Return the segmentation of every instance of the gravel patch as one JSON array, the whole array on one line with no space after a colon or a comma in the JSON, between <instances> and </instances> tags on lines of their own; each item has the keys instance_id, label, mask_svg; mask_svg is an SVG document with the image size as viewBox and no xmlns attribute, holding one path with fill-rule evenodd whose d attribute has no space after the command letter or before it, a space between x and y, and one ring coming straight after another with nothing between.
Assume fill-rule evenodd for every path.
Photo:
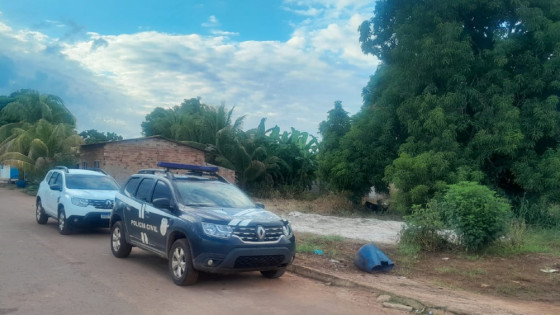
<instances>
[{"instance_id":1,"label":"gravel patch","mask_svg":"<svg viewBox=\"0 0 560 315\"><path fill-rule=\"evenodd\" d=\"M397 221L390 221L367 218L346 218L306 213L302 213L297 211L293 211L283 216L289 221L292 226L293 230L297 232L310 233L328 236L329 235L335 235L351 239L362 240L379 244L383 244L392 245L397 243L399 239L399 234L403 227L404 223Z\"/></svg>"}]
</instances>

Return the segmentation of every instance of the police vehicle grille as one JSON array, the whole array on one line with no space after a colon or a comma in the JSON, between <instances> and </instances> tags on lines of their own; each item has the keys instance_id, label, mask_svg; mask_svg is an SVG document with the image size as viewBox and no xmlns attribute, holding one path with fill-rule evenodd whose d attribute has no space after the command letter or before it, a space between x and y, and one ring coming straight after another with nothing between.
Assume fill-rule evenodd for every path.
<instances>
[{"instance_id":1,"label":"police vehicle grille","mask_svg":"<svg viewBox=\"0 0 560 315\"><path fill-rule=\"evenodd\" d=\"M94 206L95 208L102 209L112 209L113 207L113 203L112 201L109 205L107 202L107 200L96 200L90 199L89 201L88 199L88 204Z\"/></svg>"},{"instance_id":2,"label":"police vehicle grille","mask_svg":"<svg viewBox=\"0 0 560 315\"><path fill-rule=\"evenodd\" d=\"M234 268L244 269L247 268L254 268L271 267L280 266L284 260L285 256L283 255L265 255L263 256L241 256L236 259L234 266Z\"/></svg>"},{"instance_id":3,"label":"police vehicle grille","mask_svg":"<svg viewBox=\"0 0 560 315\"><path fill-rule=\"evenodd\" d=\"M282 235L283 235L283 231L282 226L267 227L263 227L265 231L264 239L260 240L257 234L257 226L247 227L236 226L233 230L233 234L240 238L243 242L271 242L279 240Z\"/></svg>"}]
</instances>

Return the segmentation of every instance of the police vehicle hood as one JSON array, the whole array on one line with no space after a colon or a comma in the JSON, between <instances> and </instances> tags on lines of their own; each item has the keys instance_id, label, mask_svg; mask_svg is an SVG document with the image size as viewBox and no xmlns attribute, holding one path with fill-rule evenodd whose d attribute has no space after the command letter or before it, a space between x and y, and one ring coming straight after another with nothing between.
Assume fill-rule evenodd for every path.
<instances>
[{"instance_id":1,"label":"police vehicle hood","mask_svg":"<svg viewBox=\"0 0 560 315\"><path fill-rule=\"evenodd\" d=\"M236 220L256 223L278 222L283 220L279 216L269 211L258 208L242 209L236 208L206 207L197 209L196 214L205 219L215 221L226 221L228 222Z\"/></svg>"}]
</instances>

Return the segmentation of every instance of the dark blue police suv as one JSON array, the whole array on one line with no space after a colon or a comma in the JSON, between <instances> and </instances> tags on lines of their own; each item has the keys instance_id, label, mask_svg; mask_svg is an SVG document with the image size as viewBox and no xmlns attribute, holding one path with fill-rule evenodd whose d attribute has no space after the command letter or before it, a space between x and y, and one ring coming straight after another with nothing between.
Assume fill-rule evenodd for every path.
<instances>
[{"instance_id":1,"label":"dark blue police suv","mask_svg":"<svg viewBox=\"0 0 560 315\"><path fill-rule=\"evenodd\" d=\"M289 223L271 212L264 210L262 205L253 203L242 191L217 174L218 168L214 167L159 162L158 166L164 168L143 170L129 178L126 184L115 197L115 205L111 215L111 250L115 257L124 258L130 254L133 245L168 259L168 266L173 281L178 285L191 285L197 281L199 272L224 273L247 271L260 271L263 276L269 278L279 278L295 258L295 238Z\"/></svg>"}]
</instances>

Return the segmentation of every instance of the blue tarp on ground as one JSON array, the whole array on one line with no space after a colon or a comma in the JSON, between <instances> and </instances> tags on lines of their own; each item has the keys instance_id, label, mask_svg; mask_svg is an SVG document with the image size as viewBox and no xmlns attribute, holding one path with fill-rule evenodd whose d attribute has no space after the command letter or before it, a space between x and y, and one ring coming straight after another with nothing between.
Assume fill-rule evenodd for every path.
<instances>
[{"instance_id":1,"label":"blue tarp on ground","mask_svg":"<svg viewBox=\"0 0 560 315\"><path fill-rule=\"evenodd\" d=\"M362 246L358 252L356 258L354 262L356 266L360 269L370 273L377 272L385 272L389 271L394 267L394 263L376 246L373 244L367 244Z\"/></svg>"}]
</instances>

